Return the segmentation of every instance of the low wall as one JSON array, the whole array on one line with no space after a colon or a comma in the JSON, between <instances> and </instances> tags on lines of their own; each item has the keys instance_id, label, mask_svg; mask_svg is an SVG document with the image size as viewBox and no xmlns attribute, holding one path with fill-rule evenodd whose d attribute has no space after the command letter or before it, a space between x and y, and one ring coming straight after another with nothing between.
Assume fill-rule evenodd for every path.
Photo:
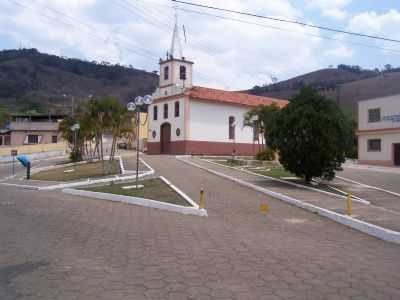
<instances>
[{"instance_id":1,"label":"low wall","mask_svg":"<svg viewBox=\"0 0 400 300\"><path fill-rule=\"evenodd\" d=\"M32 159L44 158L57 156L65 154L67 149L67 145L64 141L60 143L48 144L26 145L21 146L1 147L0 150L0 162L5 162L11 160L11 150L17 150L19 155L26 155Z\"/></svg>"}]
</instances>

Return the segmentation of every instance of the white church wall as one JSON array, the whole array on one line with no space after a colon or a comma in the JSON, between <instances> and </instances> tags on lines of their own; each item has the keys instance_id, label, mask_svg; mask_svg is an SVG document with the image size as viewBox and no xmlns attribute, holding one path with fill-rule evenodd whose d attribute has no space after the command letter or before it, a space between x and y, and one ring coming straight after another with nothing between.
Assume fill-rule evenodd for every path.
<instances>
[{"instance_id":1,"label":"white church wall","mask_svg":"<svg viewBox=\"0 0 400 300\"><path fill-rule=\"evenodd\" d=\"M225 142L232 142L234 141L229 139L229 117L234 116L236 121L235 138L235 143L253 143L253 130L249 127L243 127L244 114L249 111L249 107L230 105L219 103L198 101L190 99L189 128L190 135L189 140L196 141Z\"/></svg>"},{"instance_id":2,"label":"white church wall","mask_svg":"<svg viewBox=\"0 0 400 300\"><path fill-rule=\"evenodd\" d=\"M166 101L158 102L153 104L149 106L149 127L148 142L160 142L160 129L161 125L167 122L171 124L171 141L180 141L184 139L184 98L177 98ZM180 105L179 113L179 117L175 117L175 102L179 101ZM168 105L168 118L164 118L164 105L166 102ZM158 106L158 115L157 120L154 120L154 106ZM177 132L176 132L179 127L180 131L180 135L178 137ZM156 135L153 139L153 131L155 131Z\"/></svg>"}]
</instances>

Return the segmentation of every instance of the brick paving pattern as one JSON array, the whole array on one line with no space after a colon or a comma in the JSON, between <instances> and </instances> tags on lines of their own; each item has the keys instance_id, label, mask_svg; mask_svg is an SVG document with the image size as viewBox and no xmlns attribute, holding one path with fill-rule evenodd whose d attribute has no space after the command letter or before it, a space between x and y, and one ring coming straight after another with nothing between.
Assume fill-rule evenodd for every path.
<instances>
[{"instance_id":1,"label":"brick paving pattern","mask_svg":"<svg viewBox=\"0 0 400 300\"><path fill-rule=\"evenodd\" d=\"M255 175L243 172L238 170L213 163L210 163L205 160L198 158L187 158L187 160L199 165L242 180L294 198L313 205L331 210L341 214L346 214L346 202L342 199L315 191L309 190ZM354 194L362 197L367 200L370 200L372 205L367 205L353 201L353 216L358 219L396 231L400 231L400 198L381 192L370 190L368 194L358 191Z\"/></svg>"},{"instance_id":2,"label":"brick paving pattern","mask_svg":"<svg viewBox=\"0 0 400 300\"><path fill-rule=\"evenodd\" d=\"M36 192L0 186L0 299L67 299L135 299L352 299L400 299L400 247L371 237L286 204L195 168L184 164L171 157L150 157L146 159L160 175L164 175L193 198L197 199L200 188L206 189L206 204L209 214L208 219L124 204L77 197L56 192ZM267 200L271 210L266 216L258 212L258 204Z\"/></svg>"}]
</instances>

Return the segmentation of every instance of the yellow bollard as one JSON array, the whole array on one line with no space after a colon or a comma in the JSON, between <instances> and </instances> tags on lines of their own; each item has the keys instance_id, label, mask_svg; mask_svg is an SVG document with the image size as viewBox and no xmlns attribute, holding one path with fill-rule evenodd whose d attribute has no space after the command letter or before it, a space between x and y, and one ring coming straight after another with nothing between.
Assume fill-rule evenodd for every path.
<instances>
[{"instance_id":1,"label":"yellow bollard","mask_svg":"<svg viewBox=\"0 0 400 300\"><path fill-rule=\"evenodd\" d=\"M205 190L201 189L200 194L199 207L200 209L204 209L205 208L204 195L204 191Z\"/></svg>"},{"instance_id":2,"label":"yellow bollard","mask_svg":"<svg viewBox=\"0 0 400 300\"><path fill-rule=\"evenodd\" d=\"M347 215L351 216L352 214L352 197L351 193L348 193L347 196Z\"/></svg>"},{"instance_id":3,"label":"yellow bollard","mask_svg":"<svg viewBox=\"0 0 400 300\"><path fill-rule=\"evenodd\" d=\"M261 204L260 203L259 210L263 213L267 213L269 210L269 205L265 203Z\"/></svg>"}]
</instances>

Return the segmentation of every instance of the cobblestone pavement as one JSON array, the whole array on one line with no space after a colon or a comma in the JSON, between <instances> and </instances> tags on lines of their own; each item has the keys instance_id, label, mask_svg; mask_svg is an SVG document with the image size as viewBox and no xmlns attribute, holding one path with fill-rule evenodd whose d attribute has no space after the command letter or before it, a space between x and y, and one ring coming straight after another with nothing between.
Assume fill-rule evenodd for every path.
<instances>
[{"instance_id":1,"label":"cobblestone pavement","mask_svg":"<svg viewBox=\"0 0 400 300\"><path fill-rule=\"evenodd\" d=\"M400 168L396 167L389 168L361 166L356 165L354 166L346 166L346 164L342 172L338 172L338 175L347 178L366 184L389 190L393 192L400 193L399 176L400 178Z\"/></svg>"},{"instance_id":2,"label":"cobblestone pavement","mask_svg":"<svg viewBox=\"0 0 400 300\"><path fill-rule=\"evenodd\" d=\"M246 173L239 169L231 168L204 160L197 157L185 158L185 159L199 166L207 168L232 177L238 178L242 180L261 187L266 188L274 192L280 193L307 203L326 209L342 214L346 214L346 201L335 196L329 195L315 191L291 185L268 178L261 177L255 174ZM354 194L370 201L373 205L368 205L354 201L352 205L353 217L391 230L400 231L400 212L399 197L390 195L382 192L378 192L373 190L361 192L361 190L357 190Z\"/></svg>"},{"instance_id":3,"label":"cobblestone pavement","mask_svg":"<svg viewBox=\"0 0 400 300\"><path fill-rule=\"evenodd\" d=\"M145 158L159 174L164 175L196 200L200 187L206 189L206 204L209 214L208 218L189 216L148 208L72 196L56 192L36 192L9 187L0 186L0 299L99 299L322 299L400 299L400 246L384 242L273 199L266 199L263 195L165 156ZM271 210L266 216L258 212L258 205L263 201L268 201Z\"/></svg>"}]
</instances>

